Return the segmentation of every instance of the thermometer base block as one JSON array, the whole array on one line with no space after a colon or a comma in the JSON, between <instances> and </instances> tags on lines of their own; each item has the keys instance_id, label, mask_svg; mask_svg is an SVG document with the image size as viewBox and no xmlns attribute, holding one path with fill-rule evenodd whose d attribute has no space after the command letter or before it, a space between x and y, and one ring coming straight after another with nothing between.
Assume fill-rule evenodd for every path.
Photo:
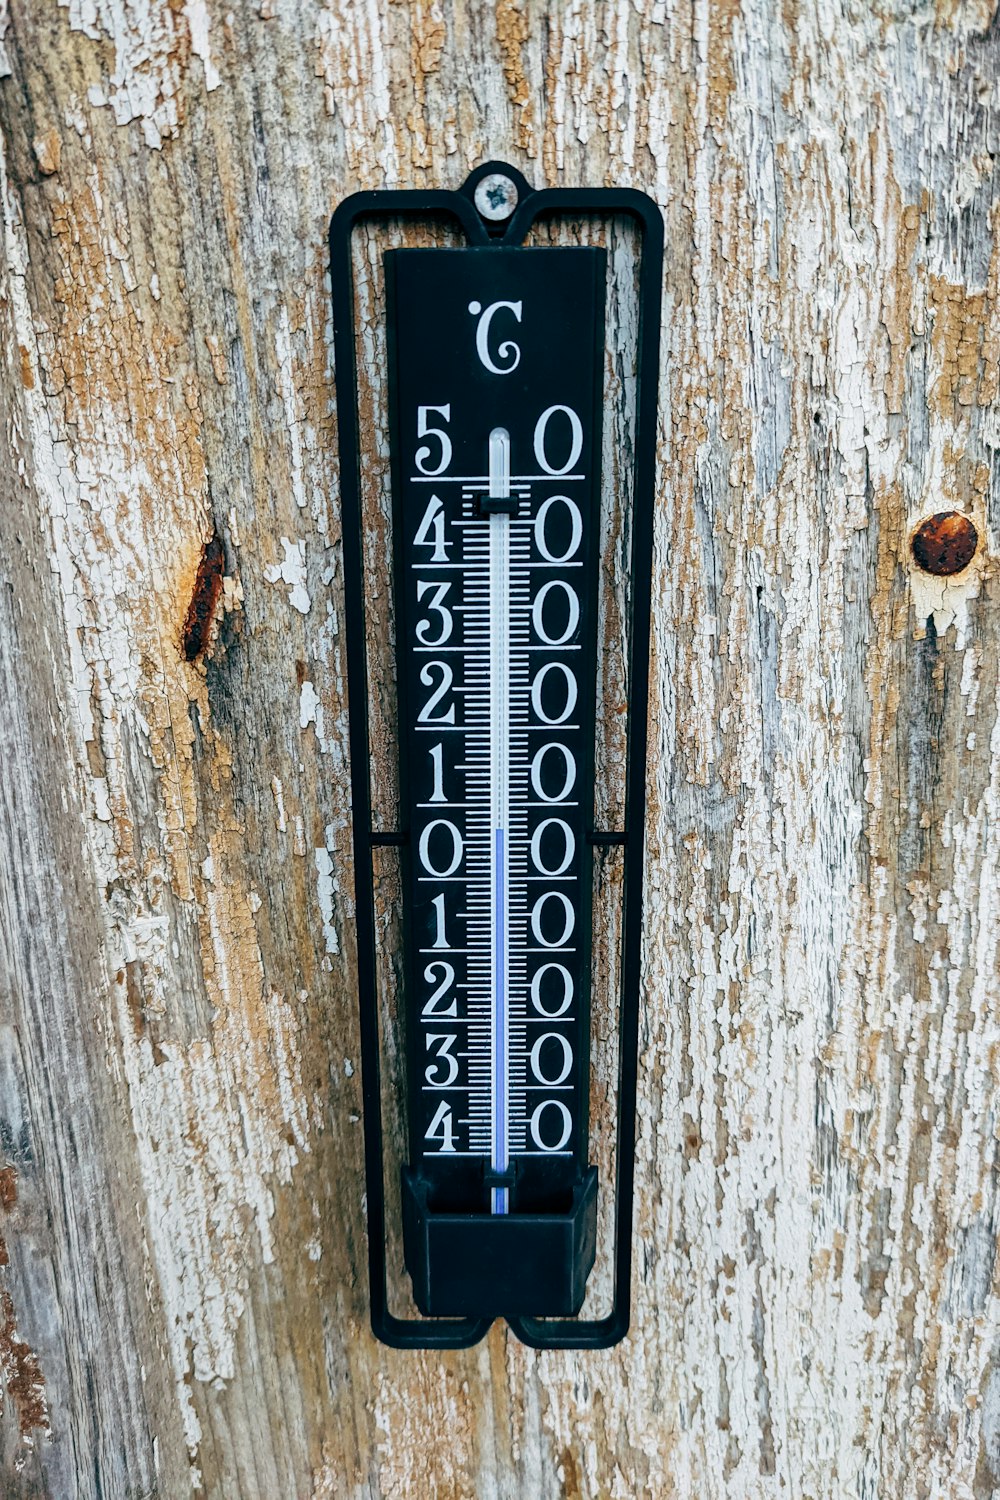
<instances>
[{"instance_id":1,"label":"thermometer base block","mask_svg":"<svg viewBox=\"0 0 1000 1500\"><path fill-rule=\"evenodd\" d=\"M503 1214L436 1212L427 1203L427 1184L407 1167L402 1172L404 1252L417 1306L424 1316L498 1316L573 1317L579 1313L596 1253L597 1171L591 1166L574 1190L572 1205L566 1213Z\"/></svg>"}]
</instances>

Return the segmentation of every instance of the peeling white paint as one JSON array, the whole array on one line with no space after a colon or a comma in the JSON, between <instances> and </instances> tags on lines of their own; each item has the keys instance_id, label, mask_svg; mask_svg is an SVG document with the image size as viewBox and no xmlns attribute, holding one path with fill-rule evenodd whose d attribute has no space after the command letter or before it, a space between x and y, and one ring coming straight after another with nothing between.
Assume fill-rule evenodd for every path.
<instances>
[{"instance_id":1,"label":"peeling white paint","mask_svg":"<svg viewBox=\"0 0 1000 1500\"><path fill-rule=\"evenodd\" d=\"M321 728L321 722L322 708L319 697L312 682L306 678L302 684L300 691L299 724L301 729L306 729L309 724L316 724L318 735Z\"/></svg>"},{"instance_id":2,"label":"peeling white paint","mask_svg":"<svg viewBox=\"0 0 1000 1500\"><path fill-rule=\"evenodd\" d=\"M241 580L225 575L222 580L222 601L223 609L227 612L239 610L244 602L244 594Z\"/></svg>"},{"instance_id":3,"label":"peeling white paint","mask_svg":"<svg viewBox=\"0 0 1000 1500\"><path fill-rule=\"evenodd\" d=\"M390 86L386 36L388 17L378 0L327 0L318 21L319 72L324 79L328 112L341 118L348 141L352 168L360 185L392 186L399 175L399 154Z\"/></svg>"},{"instance_id":4,"label":"peeling white paint","mask_svg":"<svg viewBox=\"0 0 1000 1500\"><path fill-rule=\"evenodd\" d=\"M298 508L305 509L307 502L303 474L303 458L301 434L302 420L294 380L293 361L288 310L283 306L279 309L275 331L275 347L281 396L288 439L292 493Z\"/></svg>"},{"instance_id":5,"label":"peeling white paint","mask_svg":"<svg viewBox=\"0 0 1000 1500\"><path fill-rule=\"evenodd\" d=\"M283 785L278 777L271 777L271 788L275 803L277 816L276 828L280 832L286 831L287 825L284 803Z\"/></svg>"},{"instance_id":6,"label":"peeling white paint","mask_svg":"<svg viewBox=\"0 0 1000 1500\"><path fill-rule=\"evenodd\" d=\"M924 571L912 562L908 570L914 617L914 632L917 638L922 638L926 631L926 620L933 618L936 635L939 639L945 637L954 624L956 633L954 644L956 650L966 650L969 629L969 605L979 596L981 581L980 562L976 559L956 577L936 576Z\"/></svg>"},{"instance_id":7,"label":"peeling white paint","mask_svg":"<svg viewBox=\"0 0 1000 1500\"><path fill-rule=\"evenodd\" d=\"M334 921L334 898L337 890L332 855L325 846L314 849L314 856L317 875L317 893L322 919L322 927L326 951L329 955L339 953L340 949L339 941Z\"/></svg>"},{"instance_id":8,"label":"peeling white paint","mask_svg":"<svg viewBox=\"0 0 1000 1500\"><path fill-rule=\"evenodd\" d=\"M304 615L308 613L310 606L310 598L306 588L305 542L291 540L283 536L280 540L284 553L284 560L279 564L272 564L265 569L264 576L271 583L284 582L289 588L289 601L293 608Z\"/></svg>"},{"instance_id":9,"label":"peeling white paint","mask_svg":"<svg viewBox=\"0 0 1000 1500\"><path fill-rule=\"evenodd\" d=\"M68 12L69 26L95 41L110 41L114 48L114 63L110 76L88 88L88 98L93 107L110 107L119 126L139 121L146 146L156 149L178 133L180 121L179 97L188 73L183 59L189 49L202 60L206 91L216 88L220 81L209 52L209 18L205 0L187 0L181 10L149 0L58 0L59 8Z\"/></svg>"},{"instance_id":10,"label":"peeling white paint","mask_svg":"<svg viewBox=\"0 0 1000 1500\"><path fill-rule=\"evenodd\" d=\"M185 981L191 933L177 935L157 901L166 873L149 854L141 871L132 860L136 828L128 823L129 777L137 760L155 767L169 710L175 751L182 751L189 699L178 675L181 658L148 627L149 598L171 576L177 545L199 535L203 497L182 482L179 466L163 473L148 463L92 376L94 406L80 411L72 449L60 434L60 403L46 397L34 318L26 292L24 237L4 162L2 189L7 279L17 333L33 376L24 396L30 418L35 487L52 540L52 565L63 610L75 712L68 730L76 738L79 797L91 813L89 849L96 891L107 893L105 945L110 990L108 1061L127 1101L140 1177L150 1286L155 1285L187 1442L194 1453L203 1435L190 1381L230 1380L234 1374L237 1331L254 1262L275 1258L273 1182L288 1184L300 1156L310 1148L297 1018L294 1008L266 985L249 907L234 896L219 849L211 844L200 866L213 1012L211 1031L184 1044L149 1033L173 1018ZM167 848L190 837L179 776L163 781L157 821ZM139 498L159 504L160 532L148 532ZM195 873L179 861L174 873L182 901ZM107 285L114 287L115 247L110 234L105 242ZM148 414L170 424L169 408L163 395L161 408ZM141 1015L130 1009L130 985L141 995ZM179 505L183 523L172 531L171 504ZM121 310L97 307L94 317L124 316ZM292 548L293 594L301 589Z\"/></svg>"},{"instance_id":11,"label":"peeling white paint","mask_svg":"<svg viewBox=\"0 0 1000 1500\"><path fill-rule=\"evenodd\" d=\"M210 22L208 9L205 0L186 0L183 11L189 26L192 52L202 60L204 71L206 92L210 92L217 88L222 80L211 58L209 39Z\"/></svg>"},{"instance_id":12,"label":"peeling white paint","mask_svg":"<svg viewBox=\"0 0 1000 1500\"><path fill-rule=\"evenodd\" d=\"M0 79L11 76L12 70L9 57L4 44L6 34L10 24L9 5L9 0L0 0Z\"/></svg>"}]
</instances>

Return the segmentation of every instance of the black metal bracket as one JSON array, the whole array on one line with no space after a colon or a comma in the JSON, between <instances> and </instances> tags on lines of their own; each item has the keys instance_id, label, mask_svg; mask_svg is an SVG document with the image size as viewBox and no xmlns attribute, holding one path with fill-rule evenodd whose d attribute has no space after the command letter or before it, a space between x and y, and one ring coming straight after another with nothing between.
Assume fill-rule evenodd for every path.
<instances>
[{"instance_id":1,"label":"black metal bracket","mask_svg":"<svg viewBox=\"0 0 1000 1500\"><path fill-rule=\"evenodd\" d=\"M370 751L364 597L360 422L357 399L356 337L351 246L353 232L365 219L446 219L459 224L469 245L519 245L539 218L571 215L629 217L641 231L636 413L628 631L629 692L624 832L590 831L590 843L622 847L624 852L614 1235L614 1287L611 1313L602 1319L507 1317L508 1325L525 1344L538 1348L606 1348L622 1340L629 1327L644 849L645 782L655 463L664 221L657 206L647 194L629 188L532 188L520 172L506 163L491 160L474 170L458 190L393 190L357 192L341 202L332 217L329 234L333 311L344 574L355 890L371 1318L373 1331L382 1342L397 1348L463 1348L481 1340L492 1318L398 1318L388 1308L385 1259L386 1233L378 1019L373 847L405 844L407 831L384 832L373 829L369 775ZM496 172L514 182L518 203L509 219L492 224L477 212L474 192L483 178Z\"/></svg>"}]
</instances>

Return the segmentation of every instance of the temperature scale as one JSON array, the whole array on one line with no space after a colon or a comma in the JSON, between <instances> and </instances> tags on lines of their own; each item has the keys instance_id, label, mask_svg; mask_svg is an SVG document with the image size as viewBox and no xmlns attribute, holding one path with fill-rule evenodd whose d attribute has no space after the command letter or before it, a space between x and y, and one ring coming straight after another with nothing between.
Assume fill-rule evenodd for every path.
<instances>
[{"instance_id":1,"label":"temperature scale","mask_svg":"<svg viewBox=\"0 0 1000 1500\"><path fill-rule=\"evenodd\" d=\"M640 937L653 453L663 223L651 199L630 190L532 190L515 169L492 162L474 172L459 193L359 193L339 207L331 227L344 553L372 1317L375 1334L394 1346L457 1346L474 1343L499 1316L528 1344L602 1347L624 1336L628 1320ZM614 456L631 464L627 614L629 703L623 827L594 827L607 255L604 247L522 242L539 218L585 215L638 219L641 235L634 453ZM360 219L444 215L458 221L468 242L460 247L388 249L382 257L386 300L400 827L376 830L372 816L362 497L351 235ZM405 1060L408 1154L400 1182L403 1251L419 1319L388 1311L373 847L398 845L402 879L402 992L392 1009ZM619 1045L615 1183L602 1185L588 1155L592 1009L613 1018L617 998ZM593 970L594 849L622 845L624 873L620 994L610 996ZM579 1318L597 1248L598 1194L614 1188L614 1305L603 1318Z\"/></svg>"}]
</instances>

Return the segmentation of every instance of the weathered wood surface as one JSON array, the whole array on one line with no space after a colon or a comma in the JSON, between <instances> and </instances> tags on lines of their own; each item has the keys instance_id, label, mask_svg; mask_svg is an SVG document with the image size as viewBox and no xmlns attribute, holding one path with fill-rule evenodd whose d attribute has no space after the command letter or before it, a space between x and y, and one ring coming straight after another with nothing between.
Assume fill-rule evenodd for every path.
<instances>
[{"instance_id":1,"label":"weathered wood surface","mask_svg":"<svg viewBox=\"0 0 1000 1500\"><path fill-rule=\"evenodd\" d=\"M1000 1289L997 1285L1000 851L1000 728L997 643L1000 35L989 0L634 3L344 0L10 0L0 61L2 164L0 619L2 823L0 830L0 1235L3 1494L53 1497L669 1496L980 1500L1000 1491ZM449 1356L392 1354L368 1335L344 706L342 604L325 231L334 204L359 186L456 184L487 156L507 156L537 182L637 184L659 198L667 225L645 968L633 1335L614 1352L535 1355L496 1330L478 1350ZM907 536L921 516L947 506L972 515L985 545L957 582L933 583L912 568ZM191 594L213 535L224 565L200 573L212 623L201 655Z\"/></svg>"}]
</instances>

